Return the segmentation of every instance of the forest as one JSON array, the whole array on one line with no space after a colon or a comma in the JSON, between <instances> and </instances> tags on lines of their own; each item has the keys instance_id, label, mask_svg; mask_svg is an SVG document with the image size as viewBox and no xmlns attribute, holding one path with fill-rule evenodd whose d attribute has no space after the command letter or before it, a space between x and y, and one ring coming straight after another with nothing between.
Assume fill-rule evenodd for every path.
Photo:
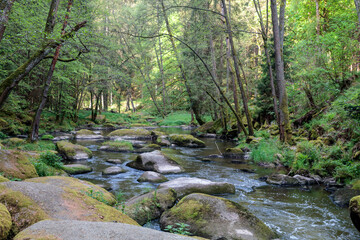
<instances>
[{"instance_id":1,"label":"forest","mask_svg":"<svg viewBox=\"0 0 360 240\"><path fill-rule=\"evenodd\" d=\"M80 234L95 227L106 229L92 234L106 235L105 239L163 239L189 239L194 236L204 239L359 239L360 224L360 0L86 0L0 0L0 239L100 239L95 235ZM115 231L119 238L108 236L110 230ZM73 229L74 221L83 221ZM47 229L49 235L43 235L42 229ZM105 226L103 222L115 222Z\"/></svg>"}]
</instances>

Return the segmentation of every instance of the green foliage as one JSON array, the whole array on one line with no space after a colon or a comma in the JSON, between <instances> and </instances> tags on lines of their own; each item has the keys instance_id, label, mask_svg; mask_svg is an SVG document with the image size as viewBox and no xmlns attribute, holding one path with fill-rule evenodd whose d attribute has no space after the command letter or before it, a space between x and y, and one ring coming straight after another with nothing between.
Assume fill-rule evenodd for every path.
<instances>
[{"instance_id":1,"label":"green foliage","mask_svg":"<svg viewBox=\"0 0 360 240\"><path fill-rule=\"evenodd\" d=\"M171 225L167 225L164 230L169 232L172 233L184 235L191 235L191 233L187 230L191 227L187 224L183 223L175 223L175 226Z\"/></svg>"},{"instance_id":2,"label":"green foliage","mask_svg":"<svg viewBox=\"0 0 360 240\"><path fill-rule=\"evenodd\" d=\"M125 199L126 201L124 194L120 189L116 194L115 196L116 198L116 203L114 207L119 210L123 213L125 214L125 209L126 205L125 204Z\"/></svg>"},{"instance_id":3,"label":"green foliage","mask_svg":"<svg viewBox=\"0 0 360 240\"><path fill-rule=\"evenodd\" d=\"M2 132L0 130L0 140L8 138L8 136Z\"/></svg>"},{"instance_id":4,"label":"green foliage","mask_svg":"<svg viewBox=\"0 0 360 240\"><path fill-rule=\"evenodd\" d=\"M281 152L280 147L279 149L279 144L276 140L272 139L271 140L265 141L266 140L261 140L258 144L251 149L252 150L251 155L252 158L255 163L264 162L273 162L275 159L274 155Z\"/></svg>"},{"instance_id":5,"label":"green foliage","mask_svg":"<svg viewBox=\"0 0 360 240\"><path fill-rule=\"evenodd\" d=\"M105 204L110 205L108 201L105 199L104 194L104 193L100 191L96 191L91 188L90 187L87 191L83 191L84 194Z\"/></svg>"},{"instance_id":6,"label":"green foliage","mask_svg":"<svg viewBox=\"0 0 360 240\"><path fill-rule=\"evenodd\" d=\"M50 176L54 176L55 174L55 169L53 167L49 166L45 163L41 161L33 161L32 163L34 166L36 170L36 171L40 177Z\"/></svg>"},{"instance_id":7,"label":"green foliage","mask_svg":"<svg viewBox=\"0 0 360 240\"><path fill-rule=\"evenodd\" d=\"M264 130L260 130L262 131L256 131L255 133L255 137L261 137L265 139L269 139L271 135L269 132L270 131Z\"/></svg>"},{"instance_id":8,"label":"green foliage","mask_svg":"<svg viewBox=\"0 0 360 240\"><path fill-rule=\"evenodd\" d=\"M54 139L54 136L50 135L43 135L42 137L41 135L41 140L50 140Z\"/></svg>"},{"instance_id":9,"label":"green foliage","mask_svg":"<svg viewBox=\"0 0 360 240\"><path fill-rule=\"evenodd\" d=\"M49 151L47 151L45 152L40 154L40 156L39 161L44 163L47 165L52 167L56 169L62 169L63 167L62 158L53 152Z\"/></svg>"},{"instance_id":10,"label":"green foliage","mask_svg":"<svg viewBox=\"0 0 360 240\"><path fill-rule=\"evenodd\" d=\"M175 112L166 116L164 119L160 120L159 120L158 124L161 126L174 126L185 125L189 125L191 122L191 114L187 112Z\"/></svg>"},{"instance_id":11,"label":"green foliage","mask_svg":"<svg viewBox=\"0 0 360 240\"><path fill-rule=\"evenodd\" d=\"M51 142L47 141L37 141L39 142L31 143L26 143L17 147L18 149L26 151L47 151L52 150L53 152L56 148L55 144Z\"/></svg>"}]
</instances>

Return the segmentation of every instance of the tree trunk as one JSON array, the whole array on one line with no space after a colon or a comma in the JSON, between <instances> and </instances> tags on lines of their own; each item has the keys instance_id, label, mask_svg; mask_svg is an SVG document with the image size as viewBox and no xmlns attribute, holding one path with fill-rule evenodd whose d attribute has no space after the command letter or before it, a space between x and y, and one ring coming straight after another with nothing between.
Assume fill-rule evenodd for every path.
<instances>
[{"instance_id":1,"label":"tree trunk","mask_svg":"<svg viewBox=\"0 0 360 240\"><path fill-rule=\"evenodd\" d=\"M188 84L186 74L180 61L180 59L174 40L170 26L166 12L166 11L163 0L159 0L161 4L165 22L174 53L178 64L178 66L182 76L186 90L190 100L190 107L193 111L196 119L198 121L199 125L203 125L205 123L202 119L199 109L199 102L195 101L192 95L191 90Z\"/></svg>"},{"instance_id":2,"label":"tree trunk","mask_svg":"<svg viewBox=\"0 0 360 240\"><path fill-rule=\"evenodd\" d=\"M60 52L61 47L61 43L56 49L50 68L47 77L43 91L41 103L40 103L35 115L33 121L31 129L31 133L29 135L29 141L33 142L37 140L39 131L41 114L46 104L47 99L50 86L52 78L55 68ZM73 0L69 0L68 4L67 11L63 25L61 34L64 35L65 33L65 29L67 26L72 4L73 4ZM54 20L50 20L54 23L55 23L56 12L51 12L51 16L52 15ZM50 14L49 12L49 16L50 18ZM53 29L52 27L51 32Z\"/></svg>"},{"instance_id":3,"label":"tree trunk","mask_svg":"<svg viewBox=\"0 0 360 240\"><path fill-rule=\"evenodd\" d=\"M272 21L273 25L274 44L275 50L275 64L276 70L277 84L279 92L279 97L280 119L281 125L280 132L280 140L284 142L288 142L291 140L292 136L290 121L289 117L288 104L284 71L284 63L282 57L280 31L277 12L277 7L276 0L271 0Z\"/></svg>"},{"instance_id":4,"label":"tree trunk","mask_svg":"<svg viewBox=\"0 0 360 240\"><path fill-rule=\"evenodd\" d=\"M229 21L228 13L226 7L225 0L221 0L224 10L224 15L226 23L229 40L233 59L235 71L238 82L240 89L242 97L244 110L247 120L248 125L249 135L254 135L254 133L251 116L248 107L248 100L241 80L239 66L240 62L238 62L236 55L236 53L232 36L232 32L231 25ZM245 76L244 71L243 74Z\"/></svg>"},{"instance_id":5,"label":"tree trunk","mask_svg":"<svg viewBox=\"0 0 360 240\"><path fill-rule=\"evenodd\" d=\"M281 53L283 54L283 46L284 40L285 22L285 16L286 0L280 0L280 11L279 22L280 40Z\"/></svg>"},{"instance_id":6,"label":"tree trunk","mask_svg":"<svg viewBox=\"0 0 360 240\"><path fill-rule=\"evenodd\" d=\"M9 17L13 4L16 1L14 0L0 0L0 43L3 38L5 32Z\"/></svg>"},{"instance_id":7,"label":"tree trunk","mask_svg":"<svg viewBox=\"0 0 360 240\"><path fill-rule=\"evenodd\" d=\"M358 17L359 27L360 25L360 0L354 0L354 1L356 8Z\"/></svg>"}]
</instances>

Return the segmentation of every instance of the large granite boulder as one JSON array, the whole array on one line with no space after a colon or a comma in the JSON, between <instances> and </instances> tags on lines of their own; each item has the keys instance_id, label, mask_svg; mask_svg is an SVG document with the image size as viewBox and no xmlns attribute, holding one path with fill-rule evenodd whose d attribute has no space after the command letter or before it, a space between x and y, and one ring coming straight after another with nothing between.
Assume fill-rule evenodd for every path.
<instances>
[{"instance_id":1,"label":"large granite boulder","mask_svg":"<svg viewBox=\"0 0 360 240\"><path fill-rule=\"evenodd\" d=\"M182 177L160 184L158 188L161 189L174 189L177 194L177 198L181 198L186 195L193 193L219 194L229 193L234 194L235 192L235 186L232 184L224 182L214 182L206 179L196 178Z\"/></svg>"},{"instance_id":2,"label":"large granite boulder","mask_svg":"<svg viewBox=\"0 0 360 240\"><path fill-rule=\"evenodd\" d=\"M4 205L0 203L0 239L7 239L7 235L8 236L12 226L12 221L11 216L9 212L5 206L6 205Z\"/></svg>"},{"instance_id":3,"label":"large granite boulder","mask_svg":"<svg viewBox=\"0 0 360 240\"><path fill-rule=\"evenodd\" d=\"M164 212L161 217L160 222L162 230L169 225L174 225L177 223L184 223L189 225L189 232L195 235L211 239L227 239L231 240L240 239L244 240L269 239L274 239L278 236L261 221L242 206L229 200L223 198L211 196L204 194L194 193L185 197L174 207Z\"/></svg>"},{"instance_id":4,"label":"large granite boulder","mask_svg":"<svg viewBox=\"0 0 360 240\"><path fill-rule=\"evenodd\" d=\"M151 132L145 129L139 128L135 129L122 129L116 130L107 135L112 140L148 140L152 139L152 137Z\"/></svg>"},{"instance_id":5,"label":"large granite boulder","mask_svg":"<svg viewBox=\"0 0 360 240\"><path fill-rule=\"evenodd\" d=\"M15 150L0 150L0 171L5 176L3 177L24 179L38 177L38 175L33 165L29 160L30 157L27 153Z\"/></svg>"},{"instance_id":6,"label":"large granite boulder","mask_svg":"<svg viewBox=\"0 0 360 240\"><path fill-rule=\"evenodd\" d=\"M149 182L158 183L168 181L168 179L163 175L159 173L151 171L147 171L141 175L137 180L139 182Z\"/></svg>"},{"instance_id":7,"label":"large granite boulder","mask_svg":"<svg viewBox=\"0 0 360 240\"><path fill-rule=\"evenodd\" d=\"M148 228L120 223L114 222L96 222L84 221L64 220L60 221L46 220L37 223L28 228L17 235L13 240L92 240L98 239L105 240L192 240L195 238L174 234L158 231Z\"/></svg>"},{"instance_id":8,"label":"large granite boulder","mask_svg":"<svg viewBox=\"0 0 360 240\"><path fill-rule=\"evenodd\" d=\"M173 144L178 145L176 146L195 148L200 148L205 147L205 143L191 135L185 134L171 134L169 137L170 142Z\"/></svg>"},{"instance_id":9,"label":"large granite boulder","mask_svg":"<svg viewBox=\"0 0 360 240\"><path fill-rule=\"evenodd\" d=\"M174 190L170 189L162 189L131 198L125 204L125 213L130 217L135 220L141 225L146 223L151 220L159 218L164 211L172 207L175 203L177 198Z\"/></svg>"},{"instance_id":10,"label":"large granite boulder","mask_svg":"<svg viewBox=\"0 0 360 240\"><path fill-rule=\"evenodd\" d=\"M113 205L116 201L113 195L105 190L91 183L68 177L42 177L27 180L22 182L8 182L0 183L0 202L6 206L12 217L13 226L11 231L15 234L27 227L39 221L46 219L75 220L96 221L115 221L138 225L135 221L109 205Z\"/></svg>"},{"instance_id":11,"label":"large granite boulder","mask_svg":"<svg viewBox=\"0 0 360 240\"><path fill-rule=\"evenodd\" d=\"M165 155L160 151L157 150L152 152L147 153L143 153L137 156L137 158L133 161L127 164L127 166L137 169L147 171L153 171L164 174L169 173L176 173L183 172L184 170L179 164Z\"/></svg>"},{"instance_id":12,"label":"large granite boulder","mask_svg":"<svg viewBox=\"0 0 360 240\"><path fill-rule=\"evenodd\" d=\"M78 131L77 130L75 138L79 140L102 140L104 138L103 136L99 134L96 134L92 131L87 129L83 129Z\"/></svg>"},{"instance_id":13,"label":"large granite boulder","mask_svg":"<svg viewBox=\"0 0 360 240\"><path fill-rule=\"evenodd\" d=\"M82 160L87 159L92 157L92 151L87 148L83 146L70 143L71 142L63 141L59 141L61 142L57 142L57 147L59 151L60 154L63 155L64 158L70 160Z\"/></svg>"}]
</instances>

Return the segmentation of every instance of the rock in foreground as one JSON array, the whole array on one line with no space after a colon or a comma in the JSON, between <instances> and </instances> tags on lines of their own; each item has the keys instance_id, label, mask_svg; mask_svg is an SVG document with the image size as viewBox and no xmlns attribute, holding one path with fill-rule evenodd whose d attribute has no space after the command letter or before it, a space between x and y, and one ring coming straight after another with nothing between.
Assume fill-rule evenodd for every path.
<instances>
[{"instance_id":1,"label":"rock in foreground","mask_svg":"<svg viewBox=\"0 0 360 240\"><path fill-rule=\"evenodd\" d=\"M168 180L165 176L159 173L151 171L146 171L148 172L143 173L137 181L140 182L150 182L157 183L164 182Z\"/></svg>"},{"instance_id":2,"label":"rock in foreground","mask_svg":"<svg viewBox=\"0 0 360 240\"><path fill-rule=\"evenodd\" d=\"M169 173L177 173L185 171L183 169L178 163L166 156L160 151L156 150L156 151L141 154L137 156L136 160L131 162L126 165L128 166L137 169L147 171L153 171L164 174Z\"/></svg>"},{"instance_id":3,"label":"rock in foreground","mask_svg":"<svg viewBox=\"0 0 360 240\"><path fill-rule=\"evenodd\" d=\"M175 225L175 223L187 223L190 227L189 232L195 235L211 239L229 239L234 240L238 239L245 240L255 240L259 239L263 240L268 239L274 239L278 236L261 221L247 210L247 209L236 203L226 199L202 194L195 193L187 196L180 201L176 206L167 211L161 216L160 222L162 230L169 225Z\"/></svg>"},{"instance_id":4,"label":"rock in foreground","mask_svg":"<svg viewBox=\"0 0 360 240\"><path fill-rule=\"evenodd\" d=\"M191 135L185 134L173 134L169 136L169 138L171 143L177 145L177 146L195 148L200 148L205 147L205 143Z\"/></svg>"},{"instance_id":5,"label":"rock in foreground","mask_svg":"<svg viewBox=\"0 0 360 240\"><path fill-rule=\"evenodd\" d=\"M221 194L228 193L235 194L235 186L232 184L224 182L213 182L207 179L193 178L182 177L160 184L159 189L167 188L169 189L173 189L176 191L178 198L180 198L191 193L196 193L217 194Z\"/></svg>"},{"instance_id":6,"label":"rock in foreground","mask_svg":"<svg viewBox=\"0 0 360 240\"><path fill-rule=\"evenodd\" d=\"M15 240L58 240L58 239L65 240L93 240L97 239L106 240L190 240L194 238L158 231L152 229L120 223L108 222L69 221L58 221L46 220L35 224L18 234L14 239Z\"/></svg>"},{"instance_id":7,"label":"rock in foreground","mask_svg":"<svg viewBox=\"0 0 360 240\"><path fill-rule=\"evenodd\" d=\"M6 207L2 204L0 202L0 239L7 239L7 237L9 233L12 226L12 221L11 216L9 212Z\"/></svg>"},{"instance_id":8,"label":"rock in foreground","mask_svg":"<svg viewBox=\"0 0 360 240\"><path fill-rule=\"evenodd\" d=\"M33 165L29 160L29 156L25 153L20 151L12 150L0 150L0 172L4 174L5 177L13 178L13 177L21 179L24 179L38 177L38 175Z\"/></svg>"}]
</instances>

